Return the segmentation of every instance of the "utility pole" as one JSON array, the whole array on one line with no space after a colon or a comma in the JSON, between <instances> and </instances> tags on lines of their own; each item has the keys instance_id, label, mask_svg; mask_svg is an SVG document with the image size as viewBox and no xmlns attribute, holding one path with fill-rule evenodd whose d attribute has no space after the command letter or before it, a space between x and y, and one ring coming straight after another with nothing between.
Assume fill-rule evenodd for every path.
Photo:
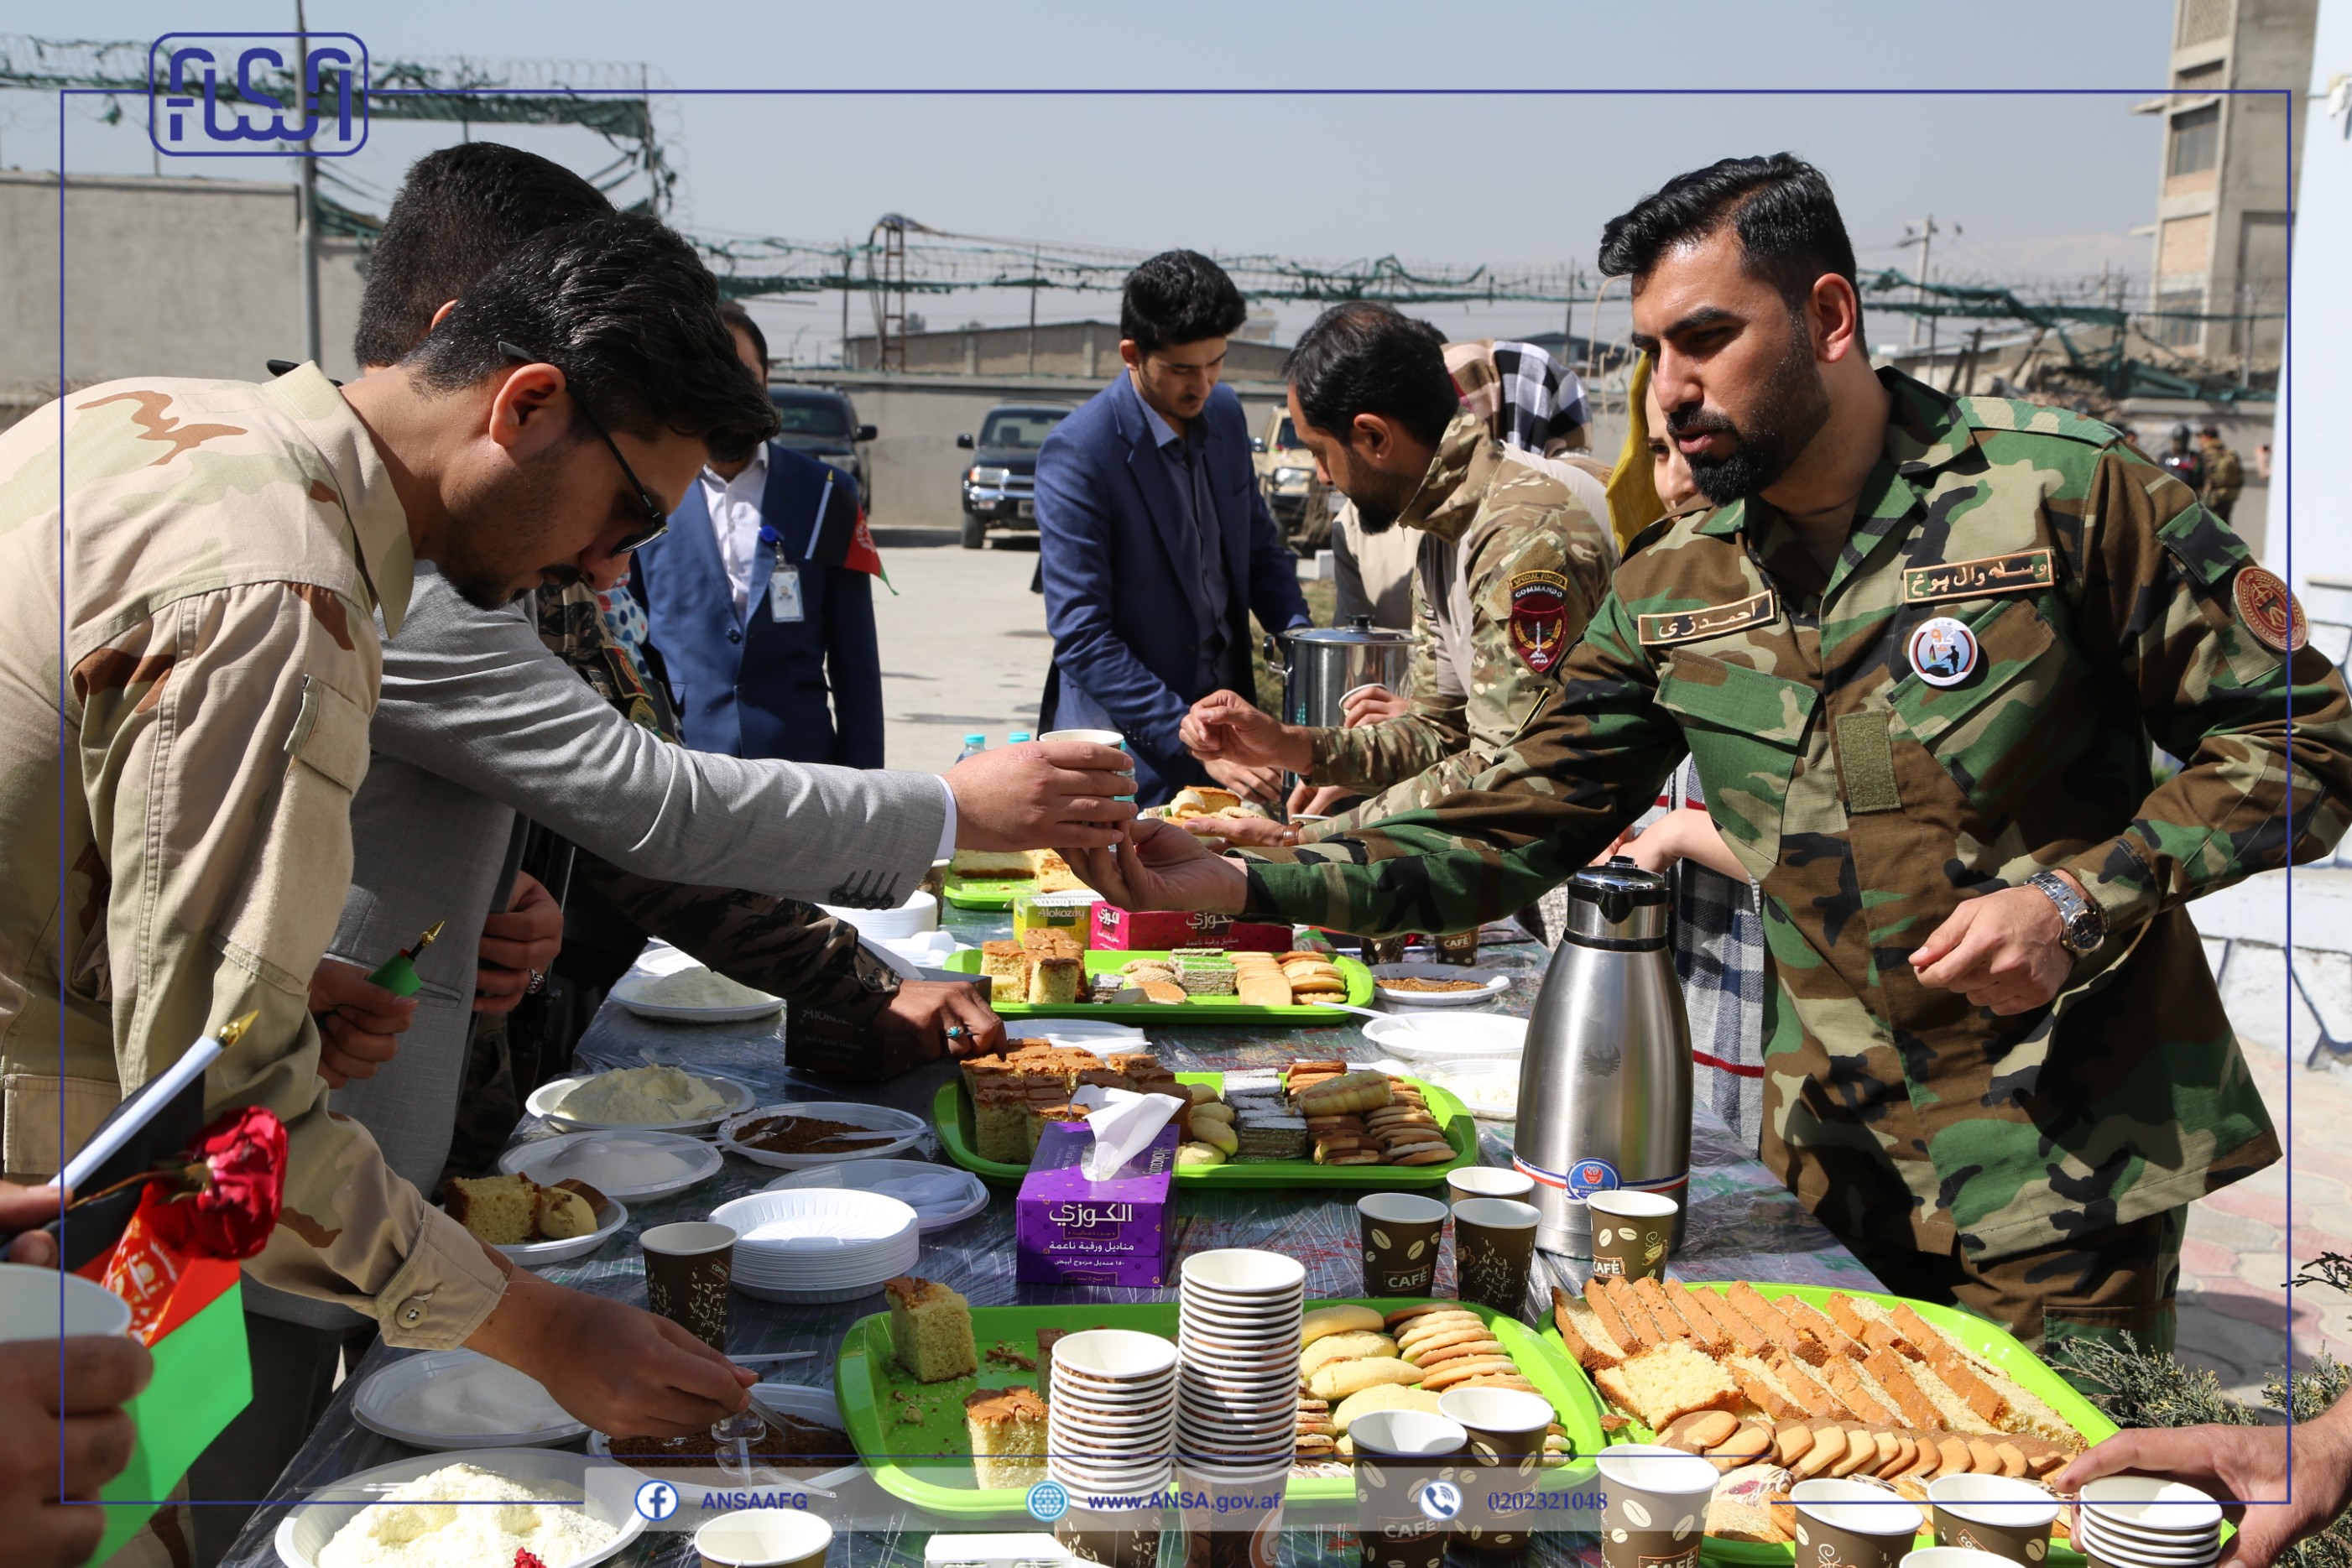
<instances>
[{"instance_id":1,"label":"utility pole","mask_svg":"<svg viewBox=\"0 0 2352 1568\"><path fill-rule=\"evenodd\" d=\"M1033 255L1033 277L1030 291L1027 351L1028 362L1027 374L1033 379L1036 373L1036 319L1038 294L1038 281L1042 269L1042 252L1041 248Z\"/></svg>"},{"instance_id":2,"label":"utility pole","mask_svg":"<svg viewBox=\"0 0 2352 1568\"><path fill-rule=\"evenodd\" d=\"M849 350L850 272L852 253L850 242L845 241L842 257L841 324L840 345L837 357L842 369L849 369Z\"/></svg>"},{"instance_id":3,"label":"utility pole","mask_svg":"<svg viewBox=\"0 0 2352 1568\"><path fill-rule=\"evenodd\" d=\"M1926 286L1927 282L1931 237L1938 232L1931 213L1923 220L1915 232L1906 232L1903 244L1916 244L1919 249L1916 271L1915 302L1924 307L1928 298ZM1918 340L1920 315L1914 314L1907 344L1915 347ZM1932 321L1930 318L1932 359Z\"/></svg>"},{"instance_id":4,"label":"utility pole","mask_svg":"<svg viewBox=\"0 0 2352 1568\"><path fill-rule=\"evenodd\" d=\"M302 329L305 359L315 363L320 359L321 350L316 222L316 166L307 134L298 161L299 181L298 246L302 308ZM302 90L308 79L307 23L303 0L296 0L297 35L296 89L306 131L311 124L311 107Z\"/></svg>"}]
</instances>

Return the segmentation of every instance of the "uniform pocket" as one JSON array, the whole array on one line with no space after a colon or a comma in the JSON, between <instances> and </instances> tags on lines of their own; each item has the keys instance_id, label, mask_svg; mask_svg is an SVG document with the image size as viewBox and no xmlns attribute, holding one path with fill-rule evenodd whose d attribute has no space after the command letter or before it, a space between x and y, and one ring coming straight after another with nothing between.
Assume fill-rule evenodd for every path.
<instances>
[{"instance_id":1,"label":"uniform pocket","mask_svg":"<svg viewBox=\"0 0 2352 1568\"><path fill-rule=\"evenodd\" d=\"M1979 810L1998 810L1987 781L2020 758L2068 745L2053 734L2051 704L2095 678L2033 598L2010 597L1928 607L1968 626L1979 644L1976 666L1958 685L1942 687L1931 685L1907 667L1887 694L1904 736L1917 742L1940 764Z\"/></svg>"},{"instance_id":2,"label":"uniform pocket","mask_svg":"<svg viewBox=\"0 0 2352 1568\"><path fill-rule=\"evenodd\" d=\"M113 1081L10 1072L0 1079L0 1128L5 1129L0 1150L0 1168L12 1177L47 1179L61 1168L66 1150L79 1150L121 1097Z\"/></svg>"},{"instance_id":3,"label":"uniform pocket","mask_svg":"<svg viewBox=\"0 0 2352 1568\"><path fill-rule=\"evenodd\" d=\"M286 768L265 829L258 830L253 873L235 898L222 926L225 954L257 977L293 993L307 995L309 978L340 918L348 894L352 862L350 820L352 797L366 774L369 758L367 714L359 705L315 677L305 675L298 714L285 743Z\"/></svg>"},{"instance_id":4,"label":"uniform pocket","mask_svg":"<svg viewBox=\"0 0 2352 1568\"><path fill-rule=\"evenodd\" d=\"M1701 777L1710 818L1754 877L1761 882L1777 863L1790 781L1808 747L1808 733L1820 695L1811 685L1681 648L1671 654L1656 686L1655 701L1676 716Z\"/></svg>"}]
</instances>

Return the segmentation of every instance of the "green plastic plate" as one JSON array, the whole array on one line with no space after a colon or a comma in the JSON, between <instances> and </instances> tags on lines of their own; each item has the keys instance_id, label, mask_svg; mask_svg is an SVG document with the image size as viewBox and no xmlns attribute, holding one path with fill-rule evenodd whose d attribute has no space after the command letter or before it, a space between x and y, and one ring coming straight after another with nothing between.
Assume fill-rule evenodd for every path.
<instances>
[{"instance_id":1,"label":"green plastic plate","mask_svg":"<svg viewBox=\"0 0 2352 1568\"><path fill-rule=\"evenodd\" d=\"M1338 1007L1307 1004L1271 1007L1245 1004L1234 996L1193 997L1182 1004L1101 1004L1087 1002L1066 1004L992 1003L1001 1018L1097 1018L1164 1023L1329 1022L1350 1016ZM1356 959L1337 956L1332 959L1346 983L1345 1003L1357 1009L1370 1005L1376 984L1369 969ZM1130 961L1168 958L1166 951L1089 950L1084 954L1087 975L1116 970ZM944 967L956 973L980 974L982 953L975 948L952 954Z\"/></svg>"},{"instance_id":2,"label":"green plastic plate","mask_svg":"<svg viewBox=\"0 0 2352 1568\"><path fill-rule=\"evenodd\" d=\"M1770 1284L1758 1281L1754 1287L1767 1301L1793 1297L1826 1312L1827 1298L1837 1293L1886 1306L1909 1305L1925 1322L1982 1358L2023 1389L2040 1398L2092 1444L2114 1435L2118 1428L2088 1400L2000 1325L1959 1309L1878 1292L1833 1287ZM1749 1568L1787 1568L1795 1562L1794 1545L1721 1541L1710 1535L1702 1543L1702 1560ZM1654 1436L1637 1422L1621 1428L1614 1441L1649 1442ZM2054 1563L2080 1563L2081 1554L2053 1542L2050 1561ZM1565 1356L1564 1345L1555 1326L1544 1330L1545 1342ZM1729 1281L1689 1281L1690 1285L1727 1291ZM1932 1528L1916 1538L1919 1547L1933 1546Z\"/></svg>"},{"instance_id":3,"label":"green plastic plate","mask_svg":"<svg viewBox=\"0 0 2352 1568\"><path fill-rule=\"evenodd\" d=\"M1233 1162L1213 1166L1180 1166L1173 1175L1178 1185L1241 1187L1327 1187L1383 1190L1443 1185L1447 1173L1478 1162L1476 1124L1456 1096L1418 1079L1401 1079L1421 1089L1426 1106L1444 1129L1456 1157L1445 1163L1414 1166L1317 1165L1310 1160ZM964 1080L960 1076L943 1084L933 1101L932 1118L942 1145L952 1161L990 1181L1017 1186L1029 1167L984 1158L977 1152L972 1103ZM1222 1088L1223 1072L1177 1073L1179 1082L1204 1082Z\"/></svg>"},{"instance_id":4,"label":"green plastic plate","mask_svg":"<svg viewBox=\"0 0 2352 1568\"><path fill-rule=\"evenodd\" d=\"M836 1369L836 1399L847 1430L876 1484L901 1500L942 1516L975 1518L1025 1514L1024 1492L1012 1489L980 1490L970 1466L970 1443L961 1411L965 1397L980 1387L1038 1386L1040 1375L988 1359L996 1345L1034 1359L1038 1329L1122 1328L1174 1336L1180 1308L1172 1302L974 1308L971 1313L982 1365L978 1375L930 1385L917 1382L895 1361L887 1312L861 1319L845 1335ZM1577 1455L1589 1455L1601 1445L1600 1406L1581 1373L1556 1342L1547 1343L1517 1321L1475 1305L1452 1301L1487 1321L1525 1376L1549 1399ZM1285 1493L1288 1504L1343 1502L1354 1497L1352 1476L1294 1473ZM1412 1304L1409 1301L1357 1300L1384 1313ZM1552 1471L1565 1485L1576 1466ZM1310 1301L1307 1309L1339 1303Z\"/></svg>"},{"instance_id":5,"label":"green plastic plate","mask_svg":"<svg viewBox=\"0 0 2352 1568\"><path fill-rule=\"evenodd\" d=\"M944 879L943 896L948 904L962 909L1000 911L1012 909L1016 895L1036 892L1035 878L1003 879L968 879L950 873Z\"/></svg>"}]
</instances>

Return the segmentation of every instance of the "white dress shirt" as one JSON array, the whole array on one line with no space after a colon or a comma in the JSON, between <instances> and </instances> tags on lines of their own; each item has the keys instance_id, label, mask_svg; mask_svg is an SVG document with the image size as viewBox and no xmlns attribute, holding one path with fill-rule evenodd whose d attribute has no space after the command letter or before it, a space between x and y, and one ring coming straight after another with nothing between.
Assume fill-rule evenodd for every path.
<instances>
[{"instance_id":1,"label":"white dress shirt","mask_svg":"<svg viewBox=\"0 0 2352 1568\"><path fill-rule=\"evenodd\" d=\"M730 481L706 466L698 476L719 552L730 582L733 605L739 621L746 617L758 591L753 580L759 532L763 521L761 508L768 473L767 448L761 443L744 469Z\"/></svg>"}]
</instances>

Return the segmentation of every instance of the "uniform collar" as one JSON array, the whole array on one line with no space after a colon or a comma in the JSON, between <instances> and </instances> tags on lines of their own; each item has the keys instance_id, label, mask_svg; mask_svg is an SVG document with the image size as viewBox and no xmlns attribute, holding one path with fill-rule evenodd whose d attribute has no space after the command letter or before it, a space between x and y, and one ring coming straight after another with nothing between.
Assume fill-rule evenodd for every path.
<instances>
[{"instance_id":1,"label":"uniform collar","mask_svg":"<svg viewBox=\"0 0 2352 1568\"><path fill-rule=\"evenodd\" d=\"M1885 462L1903 480L1922 481L1976 446L1975 434L1956 400L1890 366L1876 373L1892 396L1883 449ZM1744 498L1719 506L1698 528L1699 533L1719 537L1736 537L1745 526L1748 505ZM1858 520L1883 507L1885 498L1882 494L1874 506L1871 495L1881 487L1873 480L1857 512Z\"/></svg>"},{"instance_id":2,"label":"uniform collar","mask_svg":"<svg viewBox=\"0 0 2352 1568\"><path fill-rule=\"evenodd\" d=\"M397 634L410 601L416 564L405 514L385 466L366 427L350 409L338 387L313 363L307 363L262 385L260 392L299 426L331 474L336 495L321 497L313 486L314 500L338 500L356 540L359 567L383 617L387 635Z\"/></svg>"},{"instance_id":3,"label":"uniform collar","mask_svg":"<svg viewBox=\"0 0 2352 1568\"><path fill-rule=\"evenodd\" d=\"M1454 416L1444 431L1418 490L1399 516L1398 522L1449 540L1458 538L1475 517L1496 465L1504 459L1484 420L1466 411Z\"/></svg>"}]
</instances>

